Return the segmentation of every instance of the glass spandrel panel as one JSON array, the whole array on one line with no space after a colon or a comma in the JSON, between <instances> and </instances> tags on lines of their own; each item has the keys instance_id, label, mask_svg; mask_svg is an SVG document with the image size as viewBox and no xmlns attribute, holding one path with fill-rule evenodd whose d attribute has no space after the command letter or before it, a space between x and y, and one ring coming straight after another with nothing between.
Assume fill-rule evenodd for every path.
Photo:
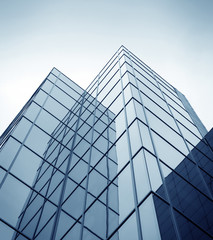
<instances>
[{"instance_id":1,"label":"glass spandrel panel","mask_svg":"<svg viewBox=\"0 0 213 240\"><path fill-rule=\"evenodd\" d=\"M0 165L7 169L8 169L15 156L16 155L18 150L21 145L21 144L11 137L10 137L4 145L0 152Z\"/></svg>"},{"instance_id":2,"label":"glass spandrel panel","mask_svg":"<svg viewBox=\"0 0 213 240\"><path fill-rule=\"evenodd\" d=\"M30 129L32 125L32 123L25 118L22 117L22 118L18 124L17 125L13 133L12 132L12 136L13 136L20 141L23 142L27 135L30 130Z\"/></svg>"},{"instance_id":3,"label":"glass spandrel panel","mask_svg":"<svg viewBox=\"0 0 213 240\"><path fill-rule=\"evenodd\" d=\"M38 167L39 167L41 160L41 158L36 155L25 147L22 147L22 148L11 170L11 172L19 178L24 181L29 185L32 185L36 175Z\"/></svg>"},{"instance_id":4,"label":"glass spandrel panel","mask_svg":"<svg viewBox=\"0 0 213 240\"><path fill-rule=\"evenodd\" d=\"M144 156L143 150L141 150L133 159L134 173L136 185L138 201L139 203L151 190L150 185L150 181L148 175L148 171L146 163Z\"/></svg>"},{"instance_id":5,"label":"glass spandrel panel","mask_svg":"<svg viewBox=\"0 0 213 240\"><path fill-rule=\"evenodd\" d=\"M142 204L139 209L140 215L141 224L143 240L151 240L149 239L161 240L160 232L159 229L158 222L156 214L153 199L151 194Z\"/></svg>"},{"instance_id":6,"label":"glass spandrel panel","mask_svg":"<svg viewBox=\"0 0 213 240\"><path fill-rule=\"evenodd\" d=\"M7 221L10 225L16 226L18 219L19 216L23 208L28 196L30 189L13 177L9 175L8 175L0 191L0 217Z\"/></svg>"}]
</instances>

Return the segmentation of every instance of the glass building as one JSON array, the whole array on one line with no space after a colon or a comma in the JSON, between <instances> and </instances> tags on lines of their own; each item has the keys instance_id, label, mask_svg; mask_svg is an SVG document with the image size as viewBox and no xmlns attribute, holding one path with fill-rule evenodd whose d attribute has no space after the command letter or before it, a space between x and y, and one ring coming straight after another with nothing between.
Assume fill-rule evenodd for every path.
<instances>
[{"instance_id":1,"label":"glass building","mask_svg":"<svg viewBox=\"0 0 213 240\"><path fill-rule=\"evenodd\" d=\"M5 240L43 239L103 240L109 239L113 240L202 239L213 239L213 129L209 134L183 94L182 94L122 45L85 91L55 68L49 74L2 135L0 141L0 236Z\"/></svg>"}]
</instances>

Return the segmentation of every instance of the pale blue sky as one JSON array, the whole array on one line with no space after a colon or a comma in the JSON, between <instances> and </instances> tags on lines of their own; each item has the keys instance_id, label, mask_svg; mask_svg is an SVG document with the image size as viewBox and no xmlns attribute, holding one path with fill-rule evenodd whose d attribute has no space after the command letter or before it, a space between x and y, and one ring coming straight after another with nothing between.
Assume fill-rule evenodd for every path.
<instances>
[{"instance_id":1,"label":"pale blue sky","mask_svg":"<svg viewBox=\"0 0 213 240\"><path fill-rule=\"evenodd\" d=\"M188 99L208 130L213 126L213 112L211 108L213 101L213 65L213 0L104 0L22 0L0 0L0 110L1 114L0 133L5 129L49 72L55 66L85 89L113 54L120 46L124 45L153 69L184 94Z\"/></svg>"}]
</instances>

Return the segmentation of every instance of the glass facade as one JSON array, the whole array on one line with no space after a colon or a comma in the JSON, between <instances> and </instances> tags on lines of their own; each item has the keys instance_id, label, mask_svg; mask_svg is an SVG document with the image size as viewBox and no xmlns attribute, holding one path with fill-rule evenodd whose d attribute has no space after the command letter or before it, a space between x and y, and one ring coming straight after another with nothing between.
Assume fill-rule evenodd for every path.
<instances>
[{"instance_id":1,"label":"glass facade","mask_svg":"<svg viewBox=\"0 0 213 240\"><path fill-rule=\"evenodd\" d=\"M0 233L3 239L81 239L85 240L106 239L116 240L185 239L213 239L213 189L212 185L213 169L213 130L208 133L184 96L122 45L85 91L55 68L50 73L0 138Z\"/></svg>"}]
</instances>

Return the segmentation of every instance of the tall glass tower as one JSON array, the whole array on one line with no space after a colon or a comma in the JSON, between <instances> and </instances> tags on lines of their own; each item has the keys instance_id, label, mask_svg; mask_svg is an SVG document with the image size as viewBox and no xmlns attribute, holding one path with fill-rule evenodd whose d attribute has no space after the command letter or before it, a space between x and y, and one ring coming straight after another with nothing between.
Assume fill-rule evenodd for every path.
<instances>
[{"instance_id":1,"label":"tall glass tower","mask_svg":"<svg viewBox=\"0 0 213 240\"><path fill-rule=\"evenodd\" d=\"M5 240L39 239L44 240L60 239L87 240L110 240L205 239L213 239L213 130L208 133L184 95L167 82L126 48L122 46L113 56L85 91L55 68L50 73L6 130L1 137L0 146L0 236Z\"/></svg>"}]
</instances>

